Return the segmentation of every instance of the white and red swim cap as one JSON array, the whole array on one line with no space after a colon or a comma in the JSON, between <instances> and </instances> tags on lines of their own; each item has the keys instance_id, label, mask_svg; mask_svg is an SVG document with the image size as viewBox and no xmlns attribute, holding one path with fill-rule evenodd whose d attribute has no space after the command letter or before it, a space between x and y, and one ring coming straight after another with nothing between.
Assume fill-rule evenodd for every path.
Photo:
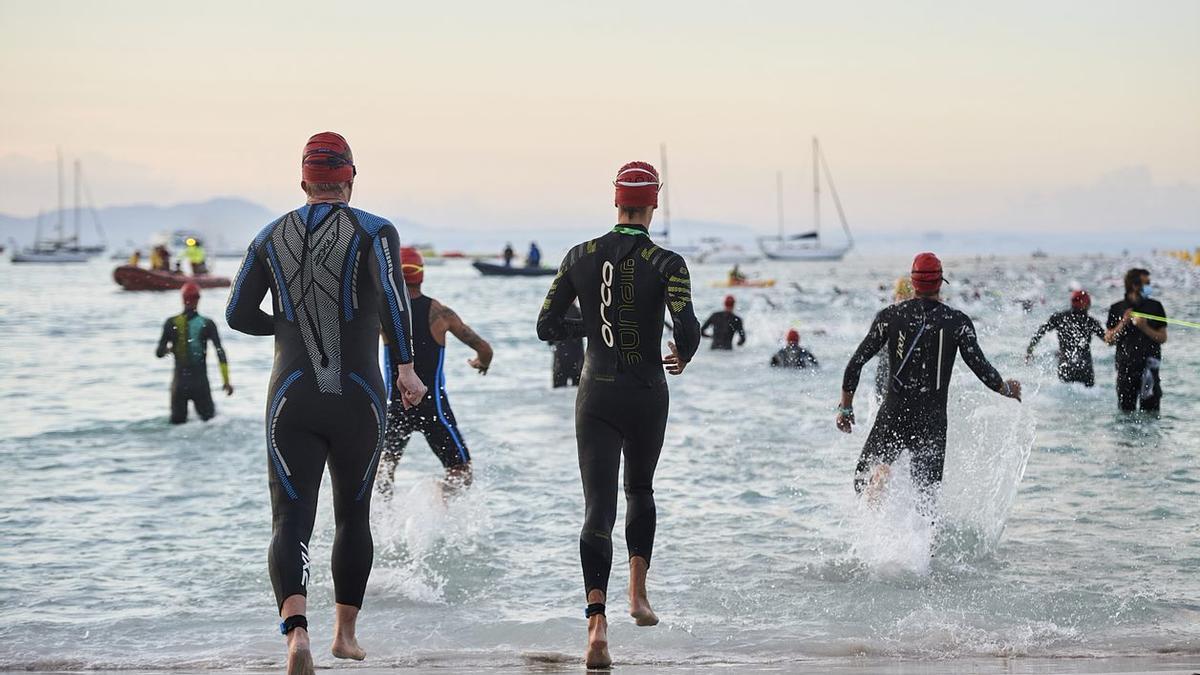
<instances>
[{"instance_id":1,"label":"white and red swim cap","mask_svg":"<svg viewBox=\"0 0 1200 675\"><path fill-rule=\"evenodd\" d=\"M614 181L615 191L615 206L640 207L658 206L657 197L661 186L657 170L647 162L635 161L628 163L621 167Z\"/></svg>"}]
</instances>

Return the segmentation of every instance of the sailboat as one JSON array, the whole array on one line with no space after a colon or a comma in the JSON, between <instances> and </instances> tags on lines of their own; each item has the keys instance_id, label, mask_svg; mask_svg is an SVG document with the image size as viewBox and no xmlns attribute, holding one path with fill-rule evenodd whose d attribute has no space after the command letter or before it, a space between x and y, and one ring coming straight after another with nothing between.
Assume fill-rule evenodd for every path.
<instances>
[{"instance_id":1,"label":"sailboat","mask_svg":"<svg viewBox=\"0 0 1200 675\"><path fill-rule=\"evenodd\" d=\"M58 206L55 238L43 238L40 213L34 245L14 252L11 259L13 263L81 263L102 252L106 248L105 244L86 246L80 244L80 193L82 182L80 161L74 160L75 200L73 212L74 234L67 236L64 230L63 186L62 154L58 153ZM99 231L100 227L93 208L92 213L93 221Z\"/></svg>"},{"instance_id":2,"label":"sailboat","mask_svg":"<svg viewBox=\"0 0 1200 675\"><path fill-rule=\"evenodd\" d=\"M773 260L796 261L816 261L841 260L854 244L828 165L820 148L818 138L812 138L814 229L810 232L785 236L783 205L782 172L777 172L777 202L779 235L758 238L759 246L765 256ZM821 237L820 206L821 202L820 185L821 168L823 169L838 216L847 240L845 245L836 247L822 246Z\"/></svg>"},{"instance_id":3,"label":"sailboat","mask_svg":"<svg viewBox=\"0 0 1200 675\"><path fill-rule=\"evenodd\" d=\"M670 184L667 180L667 156L665 143L660 143L660 165L659 169L662 186L661 190L662 198L662 231L652 233L655 239L664 247L686 257L695 257L700 251L700 247L690 244L672 244L670 237L671 226L669 192Z\"/></svg>"}]
</instances>

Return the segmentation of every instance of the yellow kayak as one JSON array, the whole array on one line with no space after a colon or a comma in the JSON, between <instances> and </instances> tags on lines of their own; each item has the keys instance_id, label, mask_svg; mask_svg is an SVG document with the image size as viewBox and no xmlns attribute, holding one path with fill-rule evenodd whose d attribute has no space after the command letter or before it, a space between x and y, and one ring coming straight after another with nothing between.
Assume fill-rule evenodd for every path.
<instances>
[{"instance_id":1,"label":"yellow kayak","mask_svg":"<svg viewBox=\"0 0 1200 675\"><path fill-rule=\"evenodd\" d=\"M772 287L776 284L776 279L748 279L740 281L733 281L729 280L712 282L712 287L723 288L748 287L749 288L767 288Z\"/></svg>"}]
</instances>

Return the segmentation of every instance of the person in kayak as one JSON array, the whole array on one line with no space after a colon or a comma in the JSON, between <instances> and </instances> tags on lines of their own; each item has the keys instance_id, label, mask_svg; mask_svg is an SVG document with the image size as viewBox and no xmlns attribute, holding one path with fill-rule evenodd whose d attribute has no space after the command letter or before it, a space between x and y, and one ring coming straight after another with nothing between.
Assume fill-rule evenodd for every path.
<instances>
[{"instance_id":1,"label":"person in kayak","mask_svg":"<svg viewBox=\"0 0 1200 675\"><path fill-rule=\"evenodd\" d=\"M787 334L785 346L772 356L770 363L770 367L799 368L799 369L820 367L817 360L811 352L800 346L800 335L798 330L790 329Z\"/></svg>"},{"instance_id":2,"label":"person in kayak","mask_svg":"<svg viewBox=\"0 0 1200 675\"><path fill-rule=\"evenodd\" d=\"M1084 289L1071 292L1070 309L1054 313L1034 334L1027 348L1026 361L1031 361L1035 347L1043 336L1052 329L1056 332L1059 345L1057 354L1058 364L1057 372L1060 381L1081 383L1088 387L1094 386L1094 371L1090 343L1093 336L1103 339L1104 330L1096 319L1088 314L1091 302L1090 296Z\"/></svg>"},{"instance_id":3,"label":"person in kayak","mask_svg":"<svg viewBox=\"0 0 1200 675\"><path fill-rule=\"evenodd\" d=\"M739 285L747 281L747 276L740 271L740 266L735 263L728 275L728 282L730 286Z\"/></svg>"},{"instance_id":4,"label":"person in kayak","mask_svg":"<svg viewBox=\"0 0 1200 675\"><path fill-rule=\"evenodd\" d=\"M946 439L948 389L956 357L958 353L987 388L1020 401L1021 387L1017 380L1004 380L981 352L971 318L939 301L943 281L941 261L932 253L921 253L914 259L911 276L916 298L884 308L877 314L868 333L847 364L844 374L841 400L837 409L836 428L850 434L855 421L852 404L862 367L885 346L890 363L889 387L855 469L854 488L860 494L869 483L877 489L888 474L888 468L904 450L909 453L911 477L920 495L919 507L922 513L931 513L943 475Z\"/></svg>"},{"instance_id":5,"label":"person in kayak","mask_svg":"<svg viewBox=\"0 0 1200 675\"><path fill-rule=\"evenodd\" d=\"M607 638L606 599L613 554L611 533L615 523L621 460L624 456L624 488L627 502L625 534L630 568L629 587L630 612L639 626L657 625L658 620L646 596L646 579L657 525L652 481L664 440L669 398L665 374L680 375L699 347L699 326L692 307L689 271L682 257L653 243L647 232L655 210L660 183L656 169L646 162L632 162L621 167L614 182L618 224L607 234L576 246L567 253L550 287L537 321L537 336L547 342L587 336L583 377L577 393L575 422L578 456L585 500L584 524L580 536L580 552L587 605L589 640L585 660L588 667L606 667L611 664ZM671 313L675 337L666 356L660 356L664 311ZM578 298L583 315L582 323L567 321L568 308Z\"/></svg>"},{"instance_id":6,"label":"person in kayak","mask_svg":"<svg viewBox=\"0 0 1200 675\"><path fill-rule=\"evenodd\" d=\"M1134 312L1167 319L1166 311L1160 302L1152 298L1153 288L1150 282L1150 271L1136 267L1127 272L1124 279L1125 298L1110 307L1107 318L1107 329L1104 336L1105 343L1115 345L1116 387L1119 409L1124 412L1133 412L1138 409L1154 415L1159 414L1162 392L1159 370L1162 356L1161 347L1167 340L1167 322L1133 315Z\"/></svg>"},{"instance_id":7,"label":"person in kayak","mask_svg":"<svg viewBox=\"0 0 1200 675\"><path fill-rule=\"evenodd\" d=\"M221 343L215 322L199 314L197 310L201 294L199 285L188 281L181 289L184 311L166 320L155 354L160 359L170 352L175 356L174 375L171 386L170 415L170 424L182 424L187 422L189 401L193 403L197 414L205 422L215 417L215 407L207 374L206 359L208 343L212 343L217 355L225 393L228 397L233 394L226 354Z\"/></svg>"},{"instance_id":8,"label":"person in kayak","mask_svg":"<svg viewBox=\"0 0 1200 675\"><path fill-rule=\"evenodd\" d=\"M549 342L552 349L552 384L553 388L579 385L584 361L584 342L582 337L578 336ZM568 307L565 317L565 321L582 325L583 316L576 302Z\"/></svg>"},{"instance_id":9,"label":"person in kayak","mask_svg":"<svg viewBox=\"0 0 1200 675\"><path fill-rule=\"evenodd\" d=\"M712 338L711 349L718 350L733 350L733 338L736 333L739 337L738 346L744 345L746 337L741 318L733 312L736 300L733 295L727 295L724 300L724 310L712 313L701 327L701 336Z\"/></svg>"},{"instance_id":10,"label":"person in kayak","mask_svg":"<svg viewBox=\"0 0 1200 675\"><path fill-rule=\"evenodd\" d=\"M875 378L875 398L876 404L881 404L888 386L889 376L889 360L886 352L881 352L877 360ZM912 299L914 295L910 277L901 275L894 283L892 305Z\"/></svg>"},{"instance_id":11,"label":"person in kayak","mask_svg":"<svg viewBox=\"0 0 1200 675\"><path fill-rule=\"evenodd\" d=\"M326 465L332 481L336 532L332 545L332 575L336 607L332 653L334 657L361 660L366 656L356 640L356 625L372 564L373 544L369 521L371 494L386 427L385 390L378 363L381 324L397 374L397 398L412 406L424 399L426 388L414 371L410 307L399 262L400 241L395 227L382 217L349 206L356 171L350 147L341 135L327 131L310 137L303 150L301 186L308 203L266 225L250 245L230 293L226 316L229 327L250 335L275 335L275 359L267 396L266 435L272 514L272 538L268 554L269 572L288 645L288 674L313 675L313 665L305 612L311 558L309 544L315 521L319 491ZM270 291L272 314L263 313L259 304Z\"/></svg>"},{"instance_id":12,"label":"person in kayak","mask_svg":"<svg viewBox=\"0 0 1200 675\"><path fill-rule=\"evenodd\" d=\"M387 415L387 428L382 463L376 487L387 498L392 494L395 469L413 433L421 433L447 472L444 486L454 489L468 487L472 480L472 469L469 451L458 426L446 392L444 364L447 334L451 334L476 353L467 363L482 375L486 375L493 358L493 348L469 326L449 307L422 293L424 274L424 261L419 251L408 247L401 249L401 267L412 309L412 319L414 360L418 377L431 388L418 405L407 408L399 398L390 403ZM395 375L393 367L389 361L387 370Z\"/></svg>"}]
</instances>

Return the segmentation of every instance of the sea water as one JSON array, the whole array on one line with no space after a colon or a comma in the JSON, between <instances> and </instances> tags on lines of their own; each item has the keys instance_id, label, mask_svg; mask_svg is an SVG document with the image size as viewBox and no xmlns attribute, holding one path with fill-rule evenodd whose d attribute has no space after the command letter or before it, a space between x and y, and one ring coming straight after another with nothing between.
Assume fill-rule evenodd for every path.
<instances>
[{"instance_id":1,"label":"sea water","mask_svg":"<svg viewBox=\"0 0 1200 675\"><path fill-rule=\"evenodd\" d=\"M910 259L852 257L839 264L749 264L743 271L779 280L775 288L734 290L749 338L733 353L701 350L683 376L671 379L671 414L656 480L658 534L648 590L662 623L648 630L622 618L624 536L618 520L610 607L612 651L619 662L657 669L679 664L774 668L814 662L833 670L863 657L914 659L1045 658L1200 653L1200 330L1172 327L1164 350L1162 418L1152 420L1116 412L1112 350L1095 340L1097 387L1061 384L1053 373L1054 336L1045 338L1032 365L1022 359L1030 334L1082 284L1092 291L1101 322L1127 266L1151 267L1158 296L1173 317L1200 318L1200 270L1167 258L948 258L948 302L974 317L982 349L1004 375L1024 382L1023 404L987 392L960 360L951 383L946 478L934 520L917 513L901 462L882 503L869 508L854 497L851 473L871 422L873 363L864 370L854 434L841 434L832 423L844 365ZM237 391L230 399L215 391L219 416L208 424L167 425L170 360L153 357L163 320L180 310L177 293L123 293L102 261L76 266L14 266L4 261L0 271L0 668L235 669L279 666L283 650L266 564L270 525L263 415L273 341L234 333L223 322L224 290L205 291L199 310L219 325ZM395 498L373 502L375 562L358 633L373 666L553 669L579 663L585 628L577 538L583 511L573 428L574 390L550 388L550 350L535 338L534 321L550 279L482 279L466 264L428 268L425 291L453 308L496 348L495 362L485 378L467 367L468 349L451 340L447 357L447 389L475 463L476 483L464 496L443 503L436 481L441 465L416 437L397 471ZM326 483L314 535L308 615L317 647L331 635L332 586L328 566L333 524ZM816 372L777 372L766 365L792 326L822 363ZM694 295L700 319L721 305L724 267L694 266ZM221 260L216 272L233 275L236 262ZM321 647L317 665L336 665ZM220 382L211 353L210 379Z\"/></svg>"}]
</instances>

